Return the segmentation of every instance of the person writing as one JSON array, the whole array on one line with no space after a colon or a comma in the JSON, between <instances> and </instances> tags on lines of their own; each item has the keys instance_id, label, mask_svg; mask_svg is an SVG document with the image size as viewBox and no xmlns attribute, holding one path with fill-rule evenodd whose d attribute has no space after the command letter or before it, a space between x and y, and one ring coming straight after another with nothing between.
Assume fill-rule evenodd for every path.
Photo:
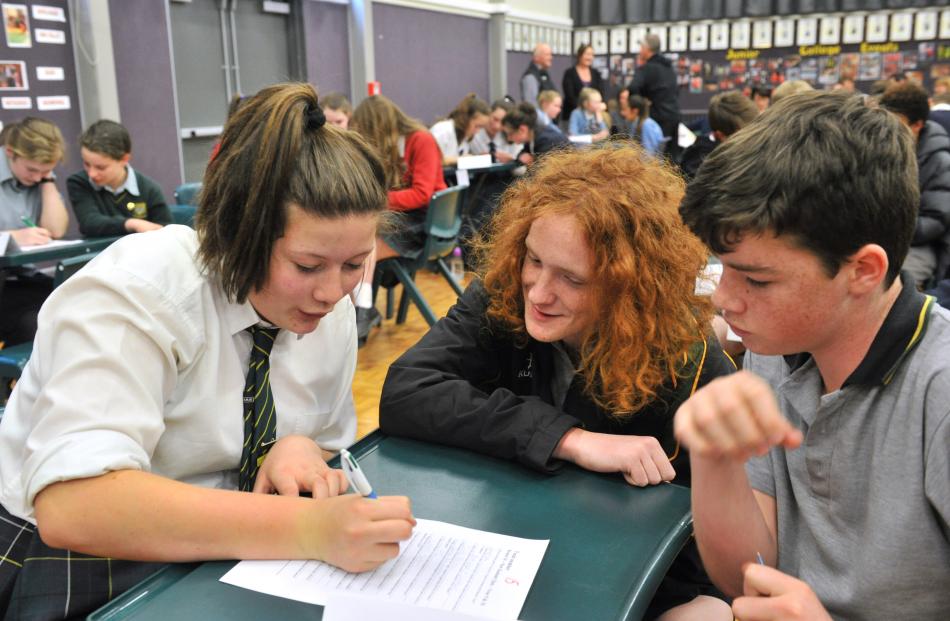
<instances>
[{"instance_id":1,"label":"person writing","mask_svg":"<svg viewBox=\"0 0 950 621\"><path fill-rule=\"evenodd\" d=\"M443 319L389 368L380 403L380 428L384 433L457 446L521 463L542 472L555 474L567 461L594 472L620 473L631 485L644 486L669 481L689 485L689 461L672 436L673 412L695 389L735 369L709 334L710 302L694 294L695 280L706 259L705 247L684 227L676 211L684 186L673 170L632 145L617 144L548 154L538 162L532 172L507 190L483 240L480 275ZM695 547L689 544L674 563L645 618L731 620L729 609L702 569Z\"/></svg>"},{"instance_id":2,"label":"person writing","mask_svg":"<svg viewBox=\"0 0 950 621\"><path fill-rule=\"evenodd\" d=\"M516 158L521 164L530 165L538 157L553 150L571 147L571 143L563 133L551 124L545 125L538 122L538 115L535 106L527 102L522 102L504 116L502 123L503 129L508 143L522 145L522 149Z\"/></svg>"},{"instance_id":3,"label":"person writing","mask_svg":"<svg viewBox=\"0 0 950 621\"><path fill-rule=\"evenodd\" d=\"M206 171L194 230L179 225L120 239L54 292L43 308L33 354L8 403L0 428L0 539L6 563L0 564L0 588L7 617L40 619L84 616L168 562L214 559L320 559L350 571L366 571L398 555L398 542L409 537L414 523L407 498L367 499L348 493L341 471L328 468L325 458L353 442L356 426L350 387L356 363L356 334L349 292L360 278L385 204L383 170L372 150L358 135L327 125L314 90L304 83L269 86L247 100L225 126L219 152Z\"/></svg>"}]
</instances>

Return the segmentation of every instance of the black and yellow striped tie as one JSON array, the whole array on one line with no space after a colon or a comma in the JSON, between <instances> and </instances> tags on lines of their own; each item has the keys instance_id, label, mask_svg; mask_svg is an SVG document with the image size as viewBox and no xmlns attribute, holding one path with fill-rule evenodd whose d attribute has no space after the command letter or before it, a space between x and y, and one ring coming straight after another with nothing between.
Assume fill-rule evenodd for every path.
<instances>
[{"instance_id":1,"label":"black and yellow striped tie","mask_svg":"<svg viewBox=\"0 0 950 621\"><path fill-rule=\"evenodd\" d=\"M239 489L243 491L251 491L260 465L276 438L276 412L269 379L270 366L269 357L279 329L254 326L246 329L251 333L253 341L244 395L244 442L240 467Z\"/></svg>"}]
</instances>

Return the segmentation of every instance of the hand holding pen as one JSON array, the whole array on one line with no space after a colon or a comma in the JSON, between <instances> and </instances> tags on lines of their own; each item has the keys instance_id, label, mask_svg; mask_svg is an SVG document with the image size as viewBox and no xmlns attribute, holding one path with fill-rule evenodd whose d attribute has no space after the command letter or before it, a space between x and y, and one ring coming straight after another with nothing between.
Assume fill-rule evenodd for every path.
<instances>
[{"instance_id":1,"label":"hand holding pen","mask_svg":"<svg viewBox=\"0 0 950 621\"><path fill-rule=\"evenodd\" d=\"M24 216L20 218L25 228L17 229L10 232L13 238L19 246L28 246L48 244L51 240L51 234L47 229L40 227L29 217Z\"/></svg>"},{"instance_id":2,"label":"hand holding pen","mask_svg":"<svg viewBox=\"0 0 950 621\"><path fill-rule=\"evenodd\" d=\"M374 499L378 498L371 485L360 467L358 463L346 449L342 449L340 455L342 468L347 480L352 488L363 497Z\"/></svg>"}]
</instances>

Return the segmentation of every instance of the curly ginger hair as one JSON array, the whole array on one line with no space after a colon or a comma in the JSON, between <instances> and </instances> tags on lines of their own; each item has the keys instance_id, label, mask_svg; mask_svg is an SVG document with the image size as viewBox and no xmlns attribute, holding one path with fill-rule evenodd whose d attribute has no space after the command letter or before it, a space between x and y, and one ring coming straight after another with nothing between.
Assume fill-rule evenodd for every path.
<instances>
[{"instance_id":1,"label":"curly ginger hair","mask_svg":"<svg viewBox=\"0 0 950 621\"><path fill-rule=\"evenodd\" d=\"M694 294L696 278L708 258L707 249L682 222L677 209L684 192L684 182L670 166L651 157L632 143L610 143L582 150L554 152L541 159L526 177L507 189L479 247L481 263L480 274L490 301L487 312L491 327L511 332L517 341L528 343L521 272L526 253L525 241L534 220L547 215L573 215L586 233L593 257L591 286L598 307L595 327L581 345L579 371L585 379L585 392L600 407L619 419L634 414L656 397L664 383L677 383L691 348L705 338L713 310L708 299Z\"/></svg>"}]
</instances>

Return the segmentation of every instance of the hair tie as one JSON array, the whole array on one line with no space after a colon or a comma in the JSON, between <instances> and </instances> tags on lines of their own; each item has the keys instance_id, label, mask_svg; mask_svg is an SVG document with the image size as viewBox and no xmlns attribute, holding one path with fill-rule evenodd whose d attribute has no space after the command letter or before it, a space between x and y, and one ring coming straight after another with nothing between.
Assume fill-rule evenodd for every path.
<instances>
[{"instance_id":1,"label":"hair tie","mask_svg":"<svg viewBox=\"0 0 950 621\"><path fill-rule=\"evenodd\" d=\"M305 115L307 129L313 130L317 130L324 126L326 119L324 112L319 106L308 106Z\"/></svg>"}]
</instances>

